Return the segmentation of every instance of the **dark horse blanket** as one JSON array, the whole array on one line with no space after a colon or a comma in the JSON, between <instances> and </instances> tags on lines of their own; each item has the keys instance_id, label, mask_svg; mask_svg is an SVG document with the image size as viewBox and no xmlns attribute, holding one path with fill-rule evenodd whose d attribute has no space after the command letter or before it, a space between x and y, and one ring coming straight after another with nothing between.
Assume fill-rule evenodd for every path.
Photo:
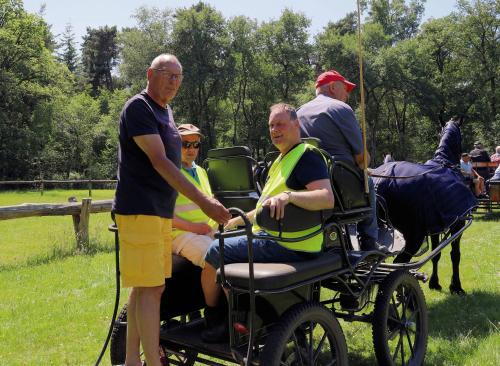
<instances>
[{"instance_id":1,"label":"dark horse blanket","mask_svg":"<svg viewBox=\"0 0 500 366\"><path fill-rule=\"evenodd\" d=\"M463 183L463 179L458 166L461 149L461 135L459 125L454 121L449 121L443 129L439 146L435 153L434 158L423 164L419 164L403 161L384 164L372 171L377 194L385 199L391 221L395 228L402 232L405 237L406 241L420 241L427 235L441 232L448 228L459 218L476 206L477 202L471 190Z\"/></svg>"}]
</instances>

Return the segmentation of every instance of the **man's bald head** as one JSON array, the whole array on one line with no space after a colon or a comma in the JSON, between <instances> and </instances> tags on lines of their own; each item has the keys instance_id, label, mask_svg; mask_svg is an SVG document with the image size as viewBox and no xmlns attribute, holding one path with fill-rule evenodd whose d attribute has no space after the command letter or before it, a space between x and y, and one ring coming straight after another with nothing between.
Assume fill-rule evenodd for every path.
<instances>
[{"instance_id":1,"label":"man's bald head","mask_svg":"<svg viewBox=\"0 0 500 366\"><path fill-rule=\"evenodd\" d=\"M176 56L169 54L161 54L154 59L147 71L148 84L146 90L150 97L161 106L166 106L175 96L182 82L183 76L182 66Z\"/></svg>"},{"instance_id":2,"label":"man's bald head","mask_svg":"<svg viewBox=\"0 0 500 366\"><path fill-rule=\"evenodd\" d=\"M153 60L150 67L152 69L160 69L164 68L167 64L178 64L181 68L182 71L182 66L177 57L171 54L162 54L153 59Z\"/></svg>"}]
</instances>

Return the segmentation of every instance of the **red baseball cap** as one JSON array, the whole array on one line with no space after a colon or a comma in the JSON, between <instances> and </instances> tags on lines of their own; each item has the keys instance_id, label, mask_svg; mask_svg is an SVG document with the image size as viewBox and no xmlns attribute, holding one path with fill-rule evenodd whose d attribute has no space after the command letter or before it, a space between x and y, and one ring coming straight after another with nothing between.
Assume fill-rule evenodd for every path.
<instances>
[{"instance_id":1,"label":"red baseball cap","mask_svg":"<svg viewBox=\"0 0 500 366\"><path fill-rule=\"evenodd\" d=\"M327 84L334 81L340 81L344 83L348 92L351 92L356 86L357 85L349 81L343 76L341 74L334 70L324 72L317 77L315 87L317 88L325 84Z\"/></svg>"}]
</instances>

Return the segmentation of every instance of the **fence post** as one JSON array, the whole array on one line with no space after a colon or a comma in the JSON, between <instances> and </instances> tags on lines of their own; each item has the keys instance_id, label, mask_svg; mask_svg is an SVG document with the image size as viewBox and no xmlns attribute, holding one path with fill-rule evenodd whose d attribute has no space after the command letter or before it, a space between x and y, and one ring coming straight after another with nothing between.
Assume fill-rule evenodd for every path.
<instances>
[{"instance_id":1,"label":"fence post","mask_svg":"<svg viewBox=\"0 0 500 366\"><path fill-rule=\"evenodd\" d=\"M89 226L90 210L92 199L90 198L82 198L82 206L80 214L80 219L77 237L77 241L78 249L81 250L88 247L89 241Z\"/></svg>"},{"instance_id":2,"label":"fence post","mask_svg":"<svg viewBox=\"0 0 500 366\"><path fill-rule=\"evenodd\" d=\"M72 217L73 225L75 233L77 236L77 241L78 239L78 230L80 218L79 215L72 215ZM68 202L77 202L77 198L73 196L72 196L68 198Z\"/></svg>"},{"instance_id":3,"label":"fence post","mask_svg":"<svg viewBox=\"0 0 500 366\"><path fill-rule=\"evenodd\" d=\"M92 180L90 177L88 180L88 185L89 197L92 197Z\"/></svg>"},{"instance_id":4,"label":"fence post","mask_svg":"<svg viewBox=\"0 0 500 366\"><path fill-rule=\"evenodd\" d=\"M83 198L82 201L82 205L81 209L80 214L72 215L73 223L74 228L76 237L77 245L77 250L81 251L88 246L89 242L89 224L91 201L93 200L90 198ZM77 202L77 199L74 197L69 197L67 202Z\"/></svg>"}]
</instances>

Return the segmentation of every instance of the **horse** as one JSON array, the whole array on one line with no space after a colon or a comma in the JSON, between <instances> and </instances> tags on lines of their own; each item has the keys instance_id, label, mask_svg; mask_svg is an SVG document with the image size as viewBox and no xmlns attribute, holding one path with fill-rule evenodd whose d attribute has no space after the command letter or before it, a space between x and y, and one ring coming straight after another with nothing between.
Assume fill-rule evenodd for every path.
<instances>
[{"instance_id":1,"label":"horse","mask_svg":"<svg viewBox=\"0 0 500 366\"><path fill-rule=\"evenodd\" d=\"M458 165L461 151L461 133L460 128L463 118L456 117L447 122L442 128L440 142L433 158L422 164L404 161L390 162L371 170L377 195L387 204L388 217L395 229L402 233L406 243L404 250L396 256L394 263L407 263L419 250L426 236L430 235L433 250L439 243L439 234L449 228L452 234L458 232L464 225L464 221L459 219L470 212L477 205L477 201L471 190L465 185ZM453 266L452 280L449 288L451 293L458 294L466 294L461 285L459 273L461 234L452 244L451 258ZM431 289L442 290L439 284L438 269L440 253L432 259L433 269L429 285Z\"/></svg>"}]
</instances>

